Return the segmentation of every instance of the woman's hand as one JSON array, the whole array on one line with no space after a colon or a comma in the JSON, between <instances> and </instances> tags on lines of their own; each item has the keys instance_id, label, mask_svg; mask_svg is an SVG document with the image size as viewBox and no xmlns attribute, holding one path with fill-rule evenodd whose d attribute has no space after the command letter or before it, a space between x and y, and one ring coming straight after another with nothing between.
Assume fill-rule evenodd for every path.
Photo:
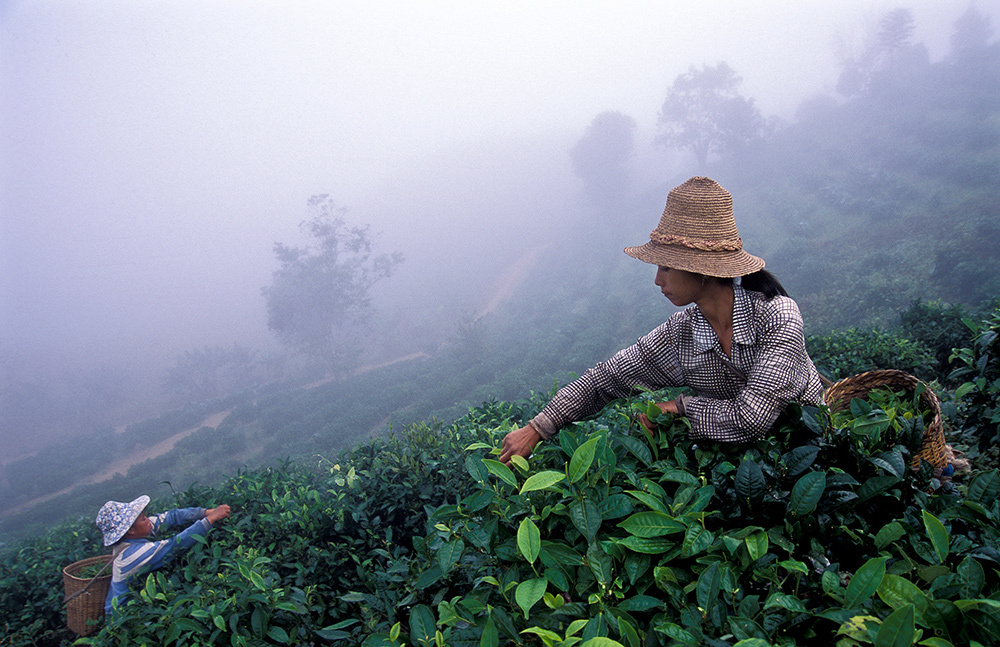
<instances>
[{"instance_id":1,"label":"woman's hand","mask_svg":"<svg viewBox=\"0 0 1000 647\"><path fill-rule=\"evenodd\" d=\"M210 509L206 509L205 518L213 525L218 521L229 517L230 513L230 505L223 504L215 508Z\"/></svg>"},{"instance_id":2,"label":"woman's hand","mask_svg":"<svg viewBox=\"0 0 1000 647\"><path fill-rule=\"evenodd\" d=\"M532 453L533 449L542 438L531 424L519 429L509 432L503 439L501 448L500 461L508 466L513 455L517 455L527 458Z\"/></svg>"},{"instance_id":3,"label":"woman's hand","mask_svg":"<svg viewBox=\"0 0 1000 647\"><path fill-rule=\"evenodd\" d=\"M652 435L656 430L656 423L650 420L646 414L643 413L638 416L639 421L646 430L648 434ZM679 414L676 401L664 402L656 403L656 406L664 413Z\"/></svg>"}]
</instances>

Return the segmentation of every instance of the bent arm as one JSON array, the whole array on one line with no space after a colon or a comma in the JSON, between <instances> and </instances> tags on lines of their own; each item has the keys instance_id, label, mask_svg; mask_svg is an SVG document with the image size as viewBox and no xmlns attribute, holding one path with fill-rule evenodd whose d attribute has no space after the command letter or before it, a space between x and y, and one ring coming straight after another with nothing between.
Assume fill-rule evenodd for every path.
<instances>
[{"instance_id":1,"label":"bent arm","mask_svg":"<svg viewBox=\"0 0 1000 647\"><path fill-rule=\"evenodd\" d=\"M200 519L170 539L158 541L143 542L127 549L121 559L120 571L124 579L131 577L141 572L155 570L167 564L174 558L189 549L196 542L195 537L207 534L211 528L211 524L205 519Z\"/></svg>"},{"instance_id":2,"label":"bent arm","mask_svg":"<svg viewBox=\"0 0 1000 647\"><path fill-rule=\"evenodd\" d=\"M759 347L756 360L748 372L746 382L732 399L718 399L696 396L684 398L685 415L692 421L691 437L729 443L753 442L764 436L791 401L818 402L822 388L818 374L805 349L802 318L795 303L789 299L782 303L776 304L765 320L758 339Z\"/></svg>"},{"instance_id":3,"label":"bent arm","mask_svg":"<svg viewBox=\"0 0 1000 647\"><path fill-rule=\"evenodd\" d=\"M548 439L567 424L578 421L598 412L612 400L633 395L639 389L655 390L683 384L683 374L677 358L677 324L680 319L672 318L638 340L635 344L620 351L609 359L588 370L583 376L559 390L550 402L531 422L543 439Z\"/></svg>"},{"instance_id":4,"label":"bent arm","mask_svg":"<svg viewBox=\"0 0 1000 647\"><path fill-rule=\"evenodd\" d=\"M188 524L205 517L206 509L199 507L190 507L186 508L174 509L149 518L153 526L153 533Z\"/></svg>"}]
</instances>

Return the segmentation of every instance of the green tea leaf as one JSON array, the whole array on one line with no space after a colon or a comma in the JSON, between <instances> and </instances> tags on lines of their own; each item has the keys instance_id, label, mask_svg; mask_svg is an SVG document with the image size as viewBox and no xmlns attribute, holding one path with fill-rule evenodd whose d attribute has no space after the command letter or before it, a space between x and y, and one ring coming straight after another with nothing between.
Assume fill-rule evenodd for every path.
<instances>
[{"instance_id":1,"label":"green tea leaf","mask_svg":"<svg viewBox=\"0 0 1000 647\"><path fill-rule=\"evenodd\" d=\"M581 643L579 647L625 647L622 644L608 637L597 636L584 641L586 642Z\"/></svg>"},{"instance_id":2,"label":"green tea leaf","mask_svg":"<svg viewBox=\"0 0 1000 647\"><path fill-rule=\"evenodd\" d=\"M627 490L626 493L652 509L666 514L668 509L663 499L656 495L647 492L635 490Z\"/></svg>"},{"instance_id":3,"label":"green tea leaf","mask_svg":"<svg viewBox=\"0 0 1000 647\"><path fill-rule=\"evenodd\" d=\"M641 612L664 607L664 602L658 598L647 595L636 595L623 601L618 605L618 609L630 612Z\"/></svg>"},{"instance_id":4,"label":"green tea leaf","mask_svg":"<svg viewBox=\"0 0 1000 647\"><path fill-rule=\"evenodd\" d=\"M546 470L534 474L527 478L521 488L520 493L523 494L527 492L546 489L558 482L562 481L565 477L563 473L551 470Z\"/></svg>"},{"instance_id":5,"label":"green tea leaf","mask_svg":"<svg viewBox=\"0 0 1000 647\"><path fill-rule=\"evenodd\" d=\"M939 562L943 565L949 553L950 537L945 527L939 519L924 509L921 511L924 525Z\"/></svg>"},{"instance_id":6,"label":"green tea leaf","mask_svg":"<svg viewBox=\"0 0 1000 647\"><path fill-rule=\"evenodd\" d=\"M677 547L677 542L672 540L661 538L644 538L633 536L629 536L616 543L638 553L649 554L658 554L667 552Z\"/></svg>"},{"instance_id":7,"label":"green tea leaf","mask_svg":"<svg viewBox=\"0 0 1000 647\"><path fill-rule=\"evenodd\" d=\"M844 589L840 582L840 578L834 570L827 570L822 573L821 584L824 592L838 601L843 602Z\"/></svg>"},{"instance_id":8,"label":"green tea leaf","mask_svg":"<svg viewBox=\"0 0 1000 647\"><path fill-rule=\"evenodd\" d=\"M619 435L618 439L626 448L630 452L644 465L649 465L653 459L652 453L646 441L640 438L628 435Z\"/></svg>"},{"instance_id":9,"label":"green tea leaf","mask_svg":"<svg viewBox=\"0 0 1000 647\"><path fill-rule=\"evenodd\" d=\"M534 522L529 519L525 518L520 523L517 533L517 543L521 553L529 563L534 563L539 555L541 544L540 531Z\"/></svg>"},{"instance_id":10,"label":"green tea leaf","mask_svg":"<svg viewBox=\"0 0 1000 647\"><path fill-rule=\"evenodd\" d=\"M483 462L483 459L478 456L472 455L468 455L465 461L466 469L474 481L485 484L488 480L489 472Z\"/></svg>"},{"instance_id":11,"label":"green tea leaf","mask_svg":"<svg viewBox=\"0 0 1000 647\"><path fill-rule=\"evenodd\" d=\"M254 586L258 589L264 591L268 590L268 587L263 578L260 574L254 571L250 571L250 579Z\"/></svg>"},{"instance_id":12,"label":"green tea leaf","mask_svg":"<svg viewBox=\"0 0 1000 647\"><path fill-rule=\"evenodd\" d=\"M754 461L750 459L744 459L737 470L735 478L735 484L737 493L741 499L753 503L759 503L763 498L766 491L766 484L763 472L758 464Z\"/></svg>"},{"instance_id":13,"label":"green tea leaf","mask_svg":"<svg viewBox=\"0 0 1000 647\"><path fill-rule=\"evenodd\" d=\"M886 475L887 476L875 476L868 479L857 488L858 500L862 502L881 494L888 490L900 482L898 477Z\"/></svg>"},{"instance_id":14,"label":"green tea leaf","mask_svg":"<svg viewBox=\"0 0 1000 647\"><path fill-rule=\"evenodd\" d=\"M763 531L758 531L745 538L745 542L751 559L755 561L767 554L769 546L769 541L767 533Z\"/></svg>"},{"instance_id":15,"label":"green tea leaf","mask_svg":"<svg viewBox=\"0 0 1000 647\"><path fill-rule=\"evenodd\" d=\"M464 552L465 544L461 538L456 538L442 545L437 554L439 567L444 574L448 573L453 565L458 562Z\"/></svg>"},{"instance_id":16,"label":"green tea leaf","mask_svg":"<svg viewBox=\"0 0 1000 647\"><path fill-rule=\"evenodd\" d=\"M661 481L667 481L693 485L700 485L701 481L695 476L683 470L677 469L666 469L662 471Z\"/></svg>"},{"instance_id":17,"label":"green tea leaf","mask_svg":"<svg viewBox=\"0 0 1000 647\"><path fill-rule=\"evenodd\" d=\"M686 531L686 526L668 515L658 511L644 511L632 515L617 525L633 535L640 537L655 537Z\"/></svg>"},{"instance_id":18,"label":"green tea leaf","mask_svg":"<svg viewBox=\"0 0 1000 647\"><path fill-rule=\"evenodd\" d=\"M884 411L878 410L874 410L869 413L855 419L851 426L851 433L854 435L869 438L875 437L876 438L889 428L891 421L889 417Z\"/></svg>"},{"instance_id":19,"label":"green tea leaf","mask_svg":"<svg viewBox=\"0 0 1000 647\"><path fill-rule=\"evenodd\" d=\"M873 464L899 479L905 476L906 468L905 462L901 454L893 451L883 452L877 456L871 457L868 460Z\"/></svg>"},{"instance_id":20,"label":"green tea leaf","mask_svg":"<svg viewBox=\"0 0 1000 647\"><path fill-rule=\"evenodd\" d=\"M986 576L985 571L980 563L975 559L971 557L966 557L960 564L956 570L959 579L960 587L960 597L966 599L978 598L986 584Z\"/></svg>"},{"instance_id":21,"label":"green tea leaf","mask_svg":"<svg viewBox=\"0 0 1000 647\"><path fill-rule=\"evenodd\" d=\"M925 597L920 588L908 580L898 575L887 573L877 589L877 594L881 600L894 609L898 609L907 604L916 604Z\"/></svg>"},{"instance_id":22,"label":"green tea leaf","mask_svg":"<svg viewBox=\"0 0 1000 647\"><path fill-rule=\"evenodd\" d=\"M718 562L714 562L700 574L697 582L696 593L696 597L699 607L707 612L717 599L721 589L721 577L718 566Z\"/></svg>"},{"instance_id":23,"label":"green tea leaf","mask_svg":"<svg viewBox=\"0 0 1000 647\"><path fill-rule=\"evenodd\" d=\"M893 542L905 536L906 532L902 525L896 521L892 521L881 528L875 538L876 546L881 549Z\"/></svg>"},{"instance_id":24,"label":"green tea leaf","mask_svg":"<svg viewBox=\"0 0 1000 647\"><path fill-rule=\"evenodd\" d=\"M623 616L617 616L617 622L619 633L627 642L629 647L640 647L641 643L641 640L637 631ZM627 600L622 604L625 604L629 601ZM643 598L647 596L639 596ZM629 609L622 609L627 611Z\"/></svg>"},{"instance_id":25,"label":"green tea leaf","mask_svg":"<svg viewBox=\"0 0 1000 647\"><path fill-rule=\"evenodd\" d=\"M546 578L535 578L519 583L515 591L515 600L524 613L525 620L529 619L529 611L536 603L542 599L546 590L547 582Z\"/></svg>"},{"instance_id":26,"label":"green tea leaf","mask_svg":"<svg viewBox=\"0 0 1000 647\"><path fill-rule=\"evenodd\" d=\"M608 585L612 581L613 575L613 559L601 547L600 543L594 543L589 546L587 553L587 563L596 580L603 585Z\"/></svg>"},{"instance_id":27,"label":"green tea leaf","mask_svg":"<svg viewBox=\"0 0 1000 647\"><path fill-rule=\"evenodd\" d=\"M481 459L489 472L496 476L501 480L516 489L517 487L517 481L511 469L507 466L499 461L492 459Z\"/></svg>"},{"instance_id":28,"label":"green tea leaf","mask_svg":"<svg viewBox=\"0 0 1000 647\"><path fill-rule=\"evenodd\" d=\"M635 506L632 498L625 494L620 493L614 494L599 502L598 507L600 513L603 519L608 520L617 519L625 516L631 514Z\"/></svg>"},{"instance_id":29,"label":"green tea leaf","mask_svg":"<svg viewBox=\"0 0 1000 647\"><path fill-rule=\"evenodd\" d=\"M552 541L542 541L540 555L542 562L548 565L563 565L578 566L584 563L582 556L570 546L564 543Z\"/></svg>"},{"instance_id":30,"label":"green tea leaf","mask_svg":"<svg viewBox=\"0 0 1000 647\"><path fill-rule=\"evenodd\" d=\"M966 382L961 385L955 390L955 399L960 400L966 395L976 389L976 385L972 382Z\"/></svg>"},{"instance_id":31,"label":"green tea leaf","mask_svg":"<svg viewBox=\"0 0 1000 647\"><path fill-rule=\"evenodd\" d=\"M875 593L880 585L886 573L885 557L869 559L865 564L861 566L851 579L845 595L845 608L854 609L859 607Z\"/></svg>"},{"instance_id":32,"label":"green tea leaf","mask_svg":"<svg viewBox=\"0 0 1000 647\"><path fill-rule=\"evenodd\" d=\"M499 647L499 637L497 629L491 614L488 618L480 639L480 647Z\"/></svg>"},{"instance_id":33,"label":"green tea leaf","mask_svg":"<svg viewBox=\"0 0 1000 647\"><path fill-rule=\"evenodd\" d=\"M914 611L914 605L907 604L891 613L882 623L876 635L874 643L875 647L908 647L912 645L915 632Z\"/></svg>"},{"instance_id":34,"label":"green tea leaf","mask_svg":"<svg viewBox=\"0 0 1000 647\"><path fill-rule=\"evenodd\" d=\"M585 476L589 470L593 462L598 443L602 437L593 437L584 443L574 451L567 469L567 478L570 483L575 483Z\"/></svg>"},{"instance_id":35,"label":"green tea leaf","mask_svg":"<svg viewBox=\"0 0 1000 647\"><path fill-rule=\"evenodd\" d=\"M809 574L809 567L803 562L796 560L783 560L777 563L779 566L790 572L796 572L804 574Z\"/></svg>"},{"instance_id":36,"label":"green tea leaf","mask_svg":"<svg viewBox=\"0 0 1000 647\"><path fill-rule=\"evenodd\" d=\"M764 609L776 608L783 608L798 613L806 613L808 610L804 603L795 596L777 592L770 595L764 604Z\"/></svg>"},{"instance_id":37,"label":"green tea leaf","mask_svg":"<svg viewBox=\"0 0 1000 647\"><path fill-rule=\"evenodd\" d=\"M996 468L994 470L977 475L969 484L966 497L970 500L982 503L989 508L997 498L1000 498L1000 473Z\"/></svg>"},{"instance_id":38,"label":"green tea leaf","mask_svg":"<svg viewBox=\"0 0 1000 647\"><path fill-rule=\"evenodd\" d=\"M792 489L788 505L788 514L794 516L804 516L814 511L826 487L826 473L821 471L810 472L799 478Z\"/></svg>"},{"instance_id":39,"label":"green tea leaf","mask_svg":"<svg viewBox=\"0 0 1000 647\"><path fill-rule=\"evenodd\" d=\"M815 461L820 449L817 445L802 445L784 454L781 459L789 476L796 476L807 470Z\"/></svg>"},{"instance_id":40,"label":"green tea leaf","mask_svg":"<svg viewBox=\"0 0 1000 647\"><path fill-rule=\"evenodd\" d=\"M700 552L706 549L714 543L715 537L712 532L698 525L694 525L687 529L682 546L682 554L685 556L691 556Z\"/></svg>"},{"instance_id":41,"label":"green tea leaf","mask_svg":"<svg viewBox=\"0 0 1000 647\"><path fill-rule=\"evenodd\" d=\"M412 643L418 645L432 645L436 631L435 618L433 612L430 607L421 604L412 608L409 615L410 629L410 638Z\"/></svg>"},{"instance_id":42,"label":"green tea leaf","mask_svg":"<svg viewBox=\"0 0 1000 647\"><path fill-rule=\"evenodd\" d=\"M517 454L515 454L510 457L510 463L519 469L523 472L528 472L530 468L529 464L526 458Z\"/></svg>"},{"instance_id":43,"label":"green tea leaf","mask_svg":"<svg viewBox=\"0 0 1000 647\"><path fill-rule=\"evenodd\" d=\"M286 644L289 642L290 638L287 633L283 628L276 626L271 626L268 630L267 635L274 641L282 644Z\"/></svg>"},{"instance_id":44,"label":"green tea leaf","mask_svg":"<svg viewBox=\"0 0 1000 647\"><path fill-rule=\"evenodd\" d=\"M589 499L584 499L575 501L570 506L570 517L572 522L579 532L585 536L588 543L592 543L603 520L595 503Z\"/></svg>"}]
</instances>

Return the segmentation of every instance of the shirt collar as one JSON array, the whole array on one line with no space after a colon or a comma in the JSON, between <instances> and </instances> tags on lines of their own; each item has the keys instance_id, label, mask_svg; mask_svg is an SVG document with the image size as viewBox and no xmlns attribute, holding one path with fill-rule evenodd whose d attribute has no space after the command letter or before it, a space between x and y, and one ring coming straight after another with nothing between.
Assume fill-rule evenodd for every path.
<instances>
[{"instance_id":1,"label":"shirt collar","mask_svg":"<svg viewBox=\"0 0 1000 647\"><path fill-rule=\"evenodd\" d=\"M755 335L751 325L753 306L750 295L739 285L734 285L733 328L733 343L743 345L752 345L755 341ZM695 346L697 352L708 352L715 348L718 342L714 329L698 308L695 306L696 315L693 319L692 335Z\"/></svg>"},{"instance_id":2,"label":"shirt collar","mask_svg":"<svg viewBox=\"0 0 1000 647\"><path fill-rule=\"evenodd\" d=\"M734 285L733 339L734 343L746 346L756 344L756 334L752 325L754 305L751 295L739 285Z\"/></svg>"}]
</instances>

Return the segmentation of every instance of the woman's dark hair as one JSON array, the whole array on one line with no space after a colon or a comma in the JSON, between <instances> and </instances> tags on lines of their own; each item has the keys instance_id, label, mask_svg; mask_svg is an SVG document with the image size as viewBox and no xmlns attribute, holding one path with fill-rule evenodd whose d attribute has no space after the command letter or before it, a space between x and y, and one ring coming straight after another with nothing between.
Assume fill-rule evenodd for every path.
<instances>
[{"instance_id":1,"label":"woman's dark hair","mask_svg":"<svg viewBox=\"0 0 1000 647\"><path fill-rule=\"evenodd\" d=\"M778 280L767 270L762 269L751 274L741 277L741 286L745 289L762 293L767 301L777 296L788 296L787 292Z\"/></svg>"}]
</instances>

